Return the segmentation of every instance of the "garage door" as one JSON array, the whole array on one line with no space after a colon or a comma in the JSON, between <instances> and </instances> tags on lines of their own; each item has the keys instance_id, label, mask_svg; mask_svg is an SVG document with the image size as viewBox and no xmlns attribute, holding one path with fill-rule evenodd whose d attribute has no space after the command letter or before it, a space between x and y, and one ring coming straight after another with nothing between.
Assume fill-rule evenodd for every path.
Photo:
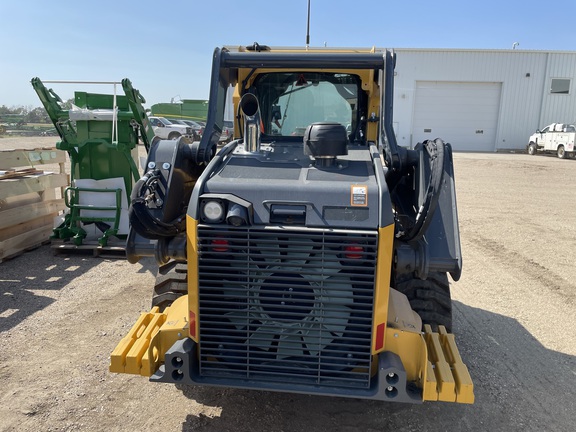
<instances>
[{"instance_id":1,"label":"garage door","mask_svg":"<svg viewBox=\"0 0 576 432\"><path fill-rule=\"evenodd\" d=\"M416 86L415 110L413 128L413 145L427 139L442 138L445 142L449 142L455 150L468 151L494 151L495 148L501 89L501 83L440 82L433 82L417 81Z\"/></svg>"}]
</instances>

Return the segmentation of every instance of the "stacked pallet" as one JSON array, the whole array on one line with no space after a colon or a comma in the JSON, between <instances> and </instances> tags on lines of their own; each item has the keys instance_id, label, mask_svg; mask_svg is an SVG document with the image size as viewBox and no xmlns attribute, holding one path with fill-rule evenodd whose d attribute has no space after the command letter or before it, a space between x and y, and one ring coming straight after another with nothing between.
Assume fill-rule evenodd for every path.
<instances>
[{"instance_id":1,"label":"stacked pallet","mask_svg":"<svg viewBox=\"0 0 576 432\"><path fill-rule=\"evenodd\" d=\"M65 171L66 153L52 148L44 148L31 150L0 150L0 262L40 245L48 241L54 225L54 220L64 209L63 191L69 183L69 178Z\"/></svg>"}]
</instances>

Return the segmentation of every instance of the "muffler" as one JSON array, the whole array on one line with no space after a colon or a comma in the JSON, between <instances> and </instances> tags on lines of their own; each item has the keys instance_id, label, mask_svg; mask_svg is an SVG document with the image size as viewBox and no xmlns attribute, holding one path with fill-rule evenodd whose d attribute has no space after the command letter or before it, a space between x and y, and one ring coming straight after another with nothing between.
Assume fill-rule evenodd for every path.
<instances>
[{"instance_id":1,"label":"muffler","mask_svg":"<svg viewBox=\"0 0 576 432\"><path fill-rule=\"evenodd\" d=\"M244 146L246 152L255 153L260 151L261 118L258 100L256 96L250 93L246 93L240 100L239 107L244 117Z\"/></svg>"}]
</instances>

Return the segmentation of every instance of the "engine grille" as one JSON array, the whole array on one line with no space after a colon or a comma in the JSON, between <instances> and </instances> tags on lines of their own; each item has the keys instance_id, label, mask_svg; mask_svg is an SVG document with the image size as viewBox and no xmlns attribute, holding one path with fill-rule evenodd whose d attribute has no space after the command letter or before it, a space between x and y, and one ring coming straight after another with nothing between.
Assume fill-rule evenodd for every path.
<instances>
[{"instance_id":1,"label":"engine grille","mask_svg":"<svg viewBox=\"0 0 576 432\"><path fill-rule=\"evenodd\" d=\"M377 242L377 233L370 231L289 230L277 228L222 228L200 225L198 229L199 257L199 294L200 372L202 376L337 387L368 388L370 384L372 319Z\"/></svg>"}]
</instances>

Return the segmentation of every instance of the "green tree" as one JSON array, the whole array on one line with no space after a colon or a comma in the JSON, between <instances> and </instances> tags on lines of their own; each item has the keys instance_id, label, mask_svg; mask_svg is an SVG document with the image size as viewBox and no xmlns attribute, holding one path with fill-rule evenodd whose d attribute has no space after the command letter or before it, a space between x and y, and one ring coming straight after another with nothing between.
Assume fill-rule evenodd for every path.
<instances>
[{"instance_id":1,"label":"green tree","mask_svg":"<svg viewBox=\"0 0 576 432\"><path fill-rule=\"evenodd\" d=\"M21 115L26 114L26 109L22 106L15 107L17 106L7 107L6 105L2 105L1 107L0 105L0 116L3 115Z\"/></svg>"},{"instance_id":2,"label":"green tree","mask_svg":"<svg viewBox=\"0 0 576 432\"><path fill-rule=\"evenodd\" d=\"M29 123L49 123L50 119L46 111L43 107L38 107L29 111L25 118L25 120Z\"/></svg>"}]
</instances>

